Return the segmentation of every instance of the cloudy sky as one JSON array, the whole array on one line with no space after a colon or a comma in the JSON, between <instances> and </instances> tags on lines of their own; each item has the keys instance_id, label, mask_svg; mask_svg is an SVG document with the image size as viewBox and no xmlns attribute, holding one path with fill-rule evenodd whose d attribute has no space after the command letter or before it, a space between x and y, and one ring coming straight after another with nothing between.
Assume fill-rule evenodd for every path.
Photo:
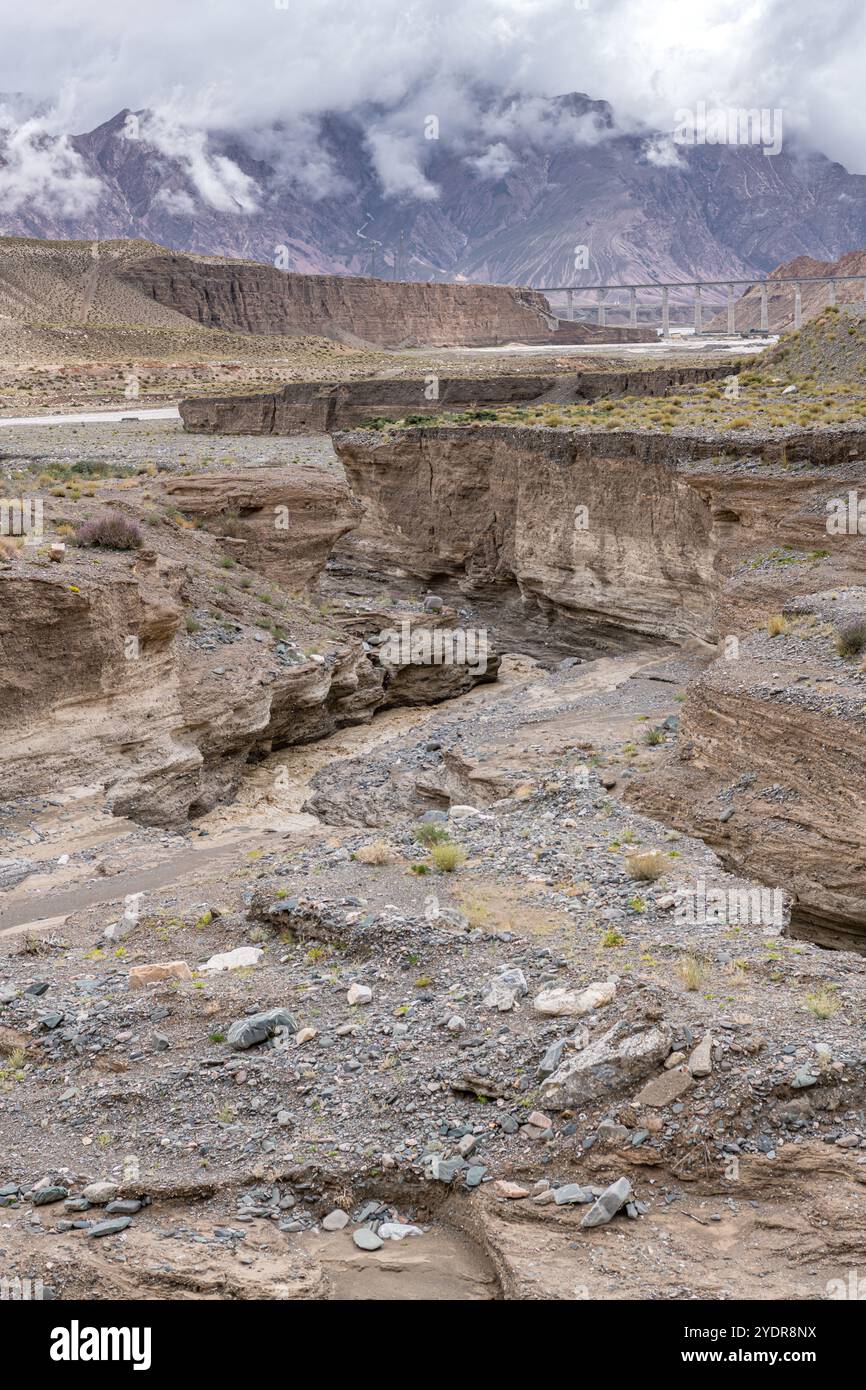
<instances>
[{"instance_id":1,"label":"cloudy sky","mask_svg":"<svg viewBox=\"0 0 866 1390\"><path fill-rule=\"evenodd\" d=\"M151 0L127 5L114 0L44 0L35 4L1 0L0 93L23 92L58 105L57 126L72 132L88 130L123 107L161 111L166 128L259 130L278 119L296 120L326 109L348 110L369 101L410 112L413 127L429 112L440 115L444 135L470 133L478 119L469 92L479 81L538 96L578 90L610 100L624 129L637 122L670 131L678 109L698 104L782 108L786 127L856 172L866 172L864 61L866 57L866 8L862 0L629 0L287 0L232 0ZM392 164L409 155L398 147L386 151Z\"/></svg>"}]
</instances>

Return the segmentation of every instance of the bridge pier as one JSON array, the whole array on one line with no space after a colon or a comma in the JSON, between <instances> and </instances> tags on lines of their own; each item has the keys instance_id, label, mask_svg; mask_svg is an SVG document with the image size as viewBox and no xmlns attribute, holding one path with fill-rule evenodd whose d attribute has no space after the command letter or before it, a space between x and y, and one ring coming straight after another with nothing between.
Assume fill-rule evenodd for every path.
<instances>
[{"instance_id":1,"label":"bridge pier","mask_svg":"<svg viewBox=\"0 0 866 1390\"><path fill-rule=\"evenodd\" d=\"M597 311L597 326L604 327L606 322L605 317L605 304L604 302L605 290L597 290L597 297L598 306Z\"/></svg>"},{"instance_id":2,"label":"bridge pier","mask_svg":"<svg viewBox=\"0 0 866 1390\"><path fill-rule=\"evenodd\" d=\"M768 292L766 283L762 282L759 286L760 296L760 328L762 332L768 332Z\"/></svg>"},{"instance_id":3,"label":"bridge pier","mask_svg":"<svg viewBox=\"0 0 866 1390\"><path fill-rule=\"evenodd\" d=\"M700 335L702 331L702 303L701 299L702 287L700 283L696 283L694 287L695 298L694 299L694 331L696 335Z\"/></svg>"},{"instance_id":4,"label":"bridge pier","mask_svg":"<svg viewBox=\"0 0 866 1390\"><path fill-rule=\"evenodd\" d=\"M727 287L727 332L731 337L735 332L735 306L734 285L729 283Z\"/></svg>"},{"instance_id":5,"label":"bridge pier","mask_svg":"<svg viewBox=\"0 0 866 1390\"><path fill-rule=\"evenodd\" d=\"M794 327L795 331L799 331L802 326L802 316L801 287L799 283L794 283Z\"/></svg>"},{"instance_id":6,"label":"bridge pier","mask_svg":"<svg viewBox=\"0 0 866 1390\"><path fill-rule=\"evenodd\" d=\"M636 289L633 287L629 287L629 324L632 328L637 326L637 308Z\"/></svg>"},{"instance_id":7,"label":"bridge pier","mask_svg":"<svg viewBox=\"0 0 866 1390\"><path fill-rule=\"evenodd\" d=\"M828 306L836 306L836 281L831 279L828 283Z\"/></svg>"},{"instance_id":8,"label":"bridge pier","mask_svg":"<svg viewBox=\"0 0 866 1390\"><path fill-rule=\"evenodd\" d=\"M665 339L670 337L670 330L668 289L666 286L662 288L662 335Z\"/></svg>"},{"instance_id":9,"label":"bridge pier","mask_svg":"<svg viewBox=\"0 0 866 1390\"><path fill-rule=\"evenodd\" d=\"M570 321L574 321L574 305L573 290L569 289L567 292L567 317Z\"/></svg>"}]
</instances>

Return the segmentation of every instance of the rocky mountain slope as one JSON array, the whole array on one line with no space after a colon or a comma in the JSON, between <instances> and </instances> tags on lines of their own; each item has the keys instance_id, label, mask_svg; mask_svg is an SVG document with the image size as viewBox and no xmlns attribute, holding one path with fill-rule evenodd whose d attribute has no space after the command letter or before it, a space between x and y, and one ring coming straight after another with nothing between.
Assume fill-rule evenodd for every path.
<instances>
[{"instance_id":1,"label":"rocky mountain slope","mask_svg":"<svg viewBox=\"0 0 866 1390\"><path fill-rule=\"evenodd\" d=\"M247 257L306 273L377 274L412 280L457 279L542 286L574 282L669 280L764 273L798 255L834 258L866 243L866 181L819 154L787 148L770 158L757 146L674 145L651 131L623 132L608 104L578 93L530 103L487 92L476 139L451 143L444 120L440 139L425 139L423 130L407 125L404 184L385 190L375 161L385 113L373 109L327 116L303 128L214 133L168 129L158 116L122 111L91 132L69 134L77 174L94 196L71 217L43 200L6 209L1 232L42 237L141 238L183 251ZM588 269L575 271L575 246L587 247Z\"/></svg>"}]
</instances>

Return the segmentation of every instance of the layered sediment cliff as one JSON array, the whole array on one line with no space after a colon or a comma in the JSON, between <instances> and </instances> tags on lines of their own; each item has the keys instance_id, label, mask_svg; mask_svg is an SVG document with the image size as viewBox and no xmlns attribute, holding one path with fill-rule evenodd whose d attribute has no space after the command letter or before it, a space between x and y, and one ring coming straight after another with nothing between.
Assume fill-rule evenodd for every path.
<instances>
[{"instance_id":1,"label":"layered sediment cliff","mask_svg":"<svg viewBox=\"0 0 866 1390\"><path fill-rule=\"evenodd\" d=\"M185 429L191 433L290 434L352 429L374 419L401 419L407 416L433 416L442 412L548 402L562 404L623 396L663 396L667 391L711 380L732 370L729 363L722 367L694 367L657 370L588 371L540 375L500 375L489 377L384 377L345 382L294 382L274 391L240 395L190 397L179 404Z\"/></svg>"},{"instance_id":2,"label":"layered sediment cliff","mask_svg":"<svg viewBox=\"0 0 866 1390\"><path fill-rule=\"evenodd\" d=\"M492 346L513 341L532 344L639 341L655 340L655 333L642 328L601 329L557 319L540 291L498 285L392 282L368 278L286 273L266 264L184 255L161 254L143 257L122 269L121 276L158 303L209 327L254 334L311 334L390 347L431 346Z\"/></svg>"}]
</instances>

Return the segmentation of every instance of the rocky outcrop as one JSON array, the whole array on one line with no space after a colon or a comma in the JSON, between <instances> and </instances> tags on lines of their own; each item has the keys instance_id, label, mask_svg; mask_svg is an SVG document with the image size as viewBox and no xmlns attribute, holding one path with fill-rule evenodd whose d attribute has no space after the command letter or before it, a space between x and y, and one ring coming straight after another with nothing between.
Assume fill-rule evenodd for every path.
<instances>
[{"instance_id":1,"label":"rocky outcrop","mask_svg":"<svg viewBox=\"0 0 866 1390\"><path fill-rule=\"evenodd\" d=\"M334 540L354 525L360 509L340 479L322 469L297 466L166 480L165 493L173 512L195 514L201 526L149 525L147 547L128 552L73 547L59 566L25 548L0 558L0 768L16 795L41 795L46 785L101 787L113 812L153 825L178 826L233 797L246 763L283 746L313 741L347 725L368 721L383 706L445 699L495 675L499 657L417 664L387 650L374 627L343 632L300 596L324 567ZM442 613L413 618L412 629L454 625L454 616ZM238 555L248 578L230 586L222 581ZM267 575L273 592L257 594L254 574Z\"/></svg>"},{"instance_id":2,"label":"rocky outcrop","mask_svg":"<svg viewBox=\"0 0 866 1390\"><path fill-rule=\"evenodd\" d=\"M866 949L866 686L860 657L844 660L835 652L834 639L839 628L866 616L866 589L833 590L788 601L784 611L787 628L773 638L766 631L754 633L712 664L689 689L683 707L677 747L652 777L639 782L629 797L642 811L706 839L726 865L792 894L792 929L824 944Z\"/></svg>"},{"instance_id":3,"label":"rocky outcrop","mask_svg":"<svg viewBox=\"0 0 866 1390\"><path fill-rule=\"evenodd\" d=\"M285 666L277 660L273 644L256 641L256 628L245 623L230 648L209 652L184 639L181 570L158 562L131 575L117 564L104 562L92 578L76 574L74 589L54 570L35 580L11 568L0 570L0 648L4 657L0 686L0 727L4 732L3 775L19 794L41 794L48 779L53 786L103 784L112 810L148 824L178 825L232 796L247 758L255 751L320 737L344 725L370 718L383 699L382 686L358 641L321 643L322 654Z\"/></svg>"},{"instance_id":4,"label":"rocky outcrop","mask_svg":"<svg viewBox=\"0 0 866 1390\"><path fill-rule=\"evenodd\" d=\"M122 269L121 276L159 304L208 327L253 334L284 335L310 334L389 347L438 346L492 346L509 342L562 344L590 341L654 341L656 334L646 329L616 328L605 330L556 319L541 292L500 285L397 282L368 278L288 273L260 263L165 253L142 257Z\"/></svg>"},{"instance_id":5,"label":"rocky outcrop","mask_svg":"<svg viewBox=\"0 0 866 1390\"><path fill-rule=\"evenodd\" d=\"M818 583L857 583L866 579L866 544L857 536L827 536L827 501L854 488L866 493L866 466L854 457L863 432L850 431L778 441L747 440L733 448L729 437L675 437L662 434L491 426L338 433L334 441L353 490L365 503L365 517L349 546L357 563L438 583L447 578L474 600L495 600L501 611L518 607L524 622L570 634L571 651L578 654L650 638L715 640L729 632L746 631L781 593L793 593L791 563L799 560Z\"/></svg>"},{"instance_id":6,"label":"rocky outcrop","mask_svg":"<svg viewBox=\"0 0 866 1390\"><path fill-rule=\"evenodd\" d=\"M224 539L229 550L243 560L244 564L294 592L308 587L321 574L336 541L356 526L363 510L338 477L315 465L294 464L290 466L248 469L243 472L172 478L164 482L165 493L179 510L198 519L201 524Z\"/></svg>"},{"instance_id":7,"label":"rocky outcrop","mask_svg":"<svg viewBox=\"0 0 866 1390\"><path fill-rule=\"evenodd\" d=\"M192 433L265 434L285 435L351 429L375 419L401 419L407 416L434 416L443 412L495 408L505 405L550 402L561 404L618 396L660 396L671 390L725 375L733 369L729 362L724 368L676 368L648 371L586 371L532 376L502 375L484 378L390 377L344 382L293 382L273 392L242 395L193 397L179 403L185 430Z\"/></svg>"}]
</instances>

